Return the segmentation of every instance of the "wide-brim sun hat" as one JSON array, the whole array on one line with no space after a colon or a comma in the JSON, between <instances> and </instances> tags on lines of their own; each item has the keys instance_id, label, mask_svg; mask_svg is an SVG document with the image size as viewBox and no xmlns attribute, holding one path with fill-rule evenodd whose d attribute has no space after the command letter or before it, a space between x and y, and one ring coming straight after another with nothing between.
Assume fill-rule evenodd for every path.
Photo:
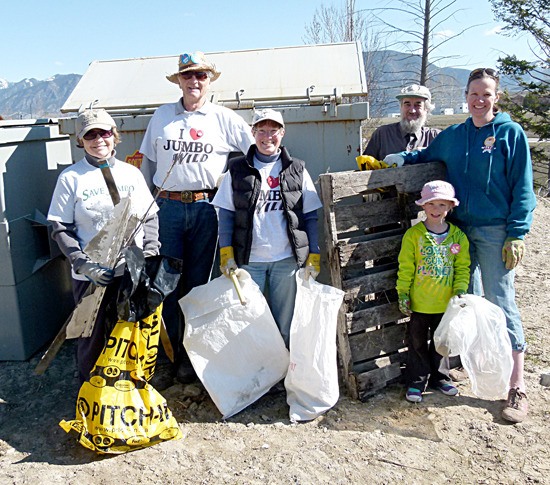
<instances>
[{"instance_id":1,"label":"wide-brim sun hat","mask_svg":"<svg viewBox=\"0 0 550 485\"><path fill-rule=\"evenodd\" d=\"M178 59L178 71L165 77L171 82L179 85L178 74L190 71L205 71L210 73L210 80L212 82L218 79L221 73L216 68L214 64L208 60L203 52L195 51L197 52L181 54Z\"/></svg>"},{"instance_id":2,"label":"wide-brim sun hat","mask_svg":"<svg viewBox=\"0 0 550 485\"><path fill-rule=\"evenodd\" d=\"M88 132L93 129L100 129L108 131L116 127L116 123L106 110L100 108L96 109L91 107L80 111L76 121L76 136L81 139Z\"/></svg>"},{"instance_id":3,"label":"wide-brim sun hat","mask_svg":"<svg viewBox=\"0 0 550 485\"><path fill-rule=\"evenodd\" d=\"M427 183L423 186L420 199L415 201L416 205L422 206L427 203L436 200L445 200L453 203L454 208L459 205L459 201L455 197L455 191L453 186L446 181L436 180Z\"/></svg>"}]
</instances>

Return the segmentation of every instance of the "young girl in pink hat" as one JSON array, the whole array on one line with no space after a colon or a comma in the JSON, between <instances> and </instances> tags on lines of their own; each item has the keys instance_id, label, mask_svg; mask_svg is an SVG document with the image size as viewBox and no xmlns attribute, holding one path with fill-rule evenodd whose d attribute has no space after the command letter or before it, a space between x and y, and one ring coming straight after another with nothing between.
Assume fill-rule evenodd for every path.
<instances>
[{"instance_id":1,"label":"young girl in pink hat","mask_svg":"<svg viewBox=\"0 0 550 485\"><path fill-rule=\"evenodd\" d=\"M421 198L415 203L423 208L427 218L408 229L404 235L400 252L397 285L400 311L410 317L406 335L408 347L406 399L411 402L420 402L427 385L449 396L455 396L459 391L450 383L448 358L437 354L433 341L433 335L441 319L451 297L466 293L470 277L470 265L469 244L464 232L445 220L449 212L459 204L452 185L444 181L437 180L426 183L421 192Z\"/></svg>"}]
</instances>

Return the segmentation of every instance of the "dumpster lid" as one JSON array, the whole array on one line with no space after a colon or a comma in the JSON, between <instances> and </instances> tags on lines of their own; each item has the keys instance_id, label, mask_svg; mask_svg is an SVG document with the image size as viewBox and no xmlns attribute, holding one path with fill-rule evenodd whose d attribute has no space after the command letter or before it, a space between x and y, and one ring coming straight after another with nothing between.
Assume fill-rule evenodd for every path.
<instances>
[{"instance_id":1,"label":"dumpster lid","mask_svg":"<svg viewBox=\"0 0 550 485\"><path fill-rule=\"evenodd\" d=\"M211 84L209 91L210 99L214 102L234 108L250 108L261 104L272 105L321 104L345 96L358 96L367 94L362 48L360 42L351 42L264 49L205 53L221 73L220 78ZM176 70L179 56L165 56L101 61L93 61L61 109L62 112L76 112L82 104L98 99L97 106L112 111L147 110L174 101L181 96L180 88L165 78Z\"/></svg>"}]
</instances>

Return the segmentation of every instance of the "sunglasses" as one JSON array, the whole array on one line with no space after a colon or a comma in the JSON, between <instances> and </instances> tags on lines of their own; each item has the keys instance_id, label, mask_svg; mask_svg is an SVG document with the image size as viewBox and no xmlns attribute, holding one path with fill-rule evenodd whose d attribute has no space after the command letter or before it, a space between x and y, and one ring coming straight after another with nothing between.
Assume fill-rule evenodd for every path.
<instances>
[{"instance_id":1,"label":"sunglasses","mask_svg":"<svg viewBox=\"0 0 550 485\"><path fill-rule=\"evenodd\" d=\"M179 74L183 79L188 80L192 79L194 76L197 80L201 81L205 81L208 77L208 73L203 71L187 71L185 72L180 72Z\"/></svg>"},{"instance_id":2,"label":"sunglasses","mask_svg":"<svg viewBox=\"0 0 550 485\"><path fill-rule=\"evenodd\" d=\"M105 139L110 137L114 135L112 130L106 130L98 129L96 130L91 130L87 132L87 133L83 135L83 139L87 140L88 141L95 140L99 134L100 137Z\"/></svg>"},{"instance_id":3,"label":"sunglasses","mask_svg":"<svg viewBox=\"0 0 550 485\"><path fill-rule=\"evenodd\" d=\"M477 68L470 72L469 76L469 80L471 80L479 77L483 77L486 75L493 78L493 79L498 80L499 78L499 72L496 70L492 68Z\"/></svg>"}]
</instances>

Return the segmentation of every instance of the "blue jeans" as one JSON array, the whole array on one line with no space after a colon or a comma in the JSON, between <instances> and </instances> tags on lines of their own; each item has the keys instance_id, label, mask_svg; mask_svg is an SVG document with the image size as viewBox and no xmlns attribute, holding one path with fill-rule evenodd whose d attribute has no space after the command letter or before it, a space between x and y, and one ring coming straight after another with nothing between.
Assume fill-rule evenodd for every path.
<instances>
[{"instance_id":1,"label":"blue jeans","mask_svg":"<svg viewBox=\"0 0 550 485\"><path fill-rule=\"evenodd\" d=\"M168 199L158 198L157 203L160 209L158 214L159 220L159 239L161 243L160 254L177 258L183 261L183 271L177 288L165 299L163 307L163 317L174 352L176 364L183 362L190 365L187 355L183 346L184 322L178 301L192 289L209 281L217 244L218 230L217 216L214 208L210 203L204 202L185 203ZM167 358L161 346L158 362L167 363Z\"/></svg>"},{"instance_id":2,"label":"blue jeans","mask_svg":"<svg viewBox=\"0 0 550 485\"><path fill-rule=\"evenodd\" d=\"M265 295L274 318L287 348L289 348L289 342L290 328L294 310L294 306L297 289L295 276L296 272L299 268L296 260L293 256L276 262L253 262L246 265L242 265L241 268L247 271Z\"/></svg>"},{"instance_id":3,"label":"blue jeans","mask_svg":"<svg viewBox=\"0 0 550 485\"><path fill-rule=\"evenodd\" d=\"M502 309L506 317L507 330L511 340L513 350L524 351L526 346L521 319L515 300L515 290L514 283L515 271L506 269L505 264L502 260L502 248L507 235L505 226L485 226L479 227L465 226L461 227L470 241L471 275L469 291L475 295L484 296Z\"/></svg>"}]
</instances>

